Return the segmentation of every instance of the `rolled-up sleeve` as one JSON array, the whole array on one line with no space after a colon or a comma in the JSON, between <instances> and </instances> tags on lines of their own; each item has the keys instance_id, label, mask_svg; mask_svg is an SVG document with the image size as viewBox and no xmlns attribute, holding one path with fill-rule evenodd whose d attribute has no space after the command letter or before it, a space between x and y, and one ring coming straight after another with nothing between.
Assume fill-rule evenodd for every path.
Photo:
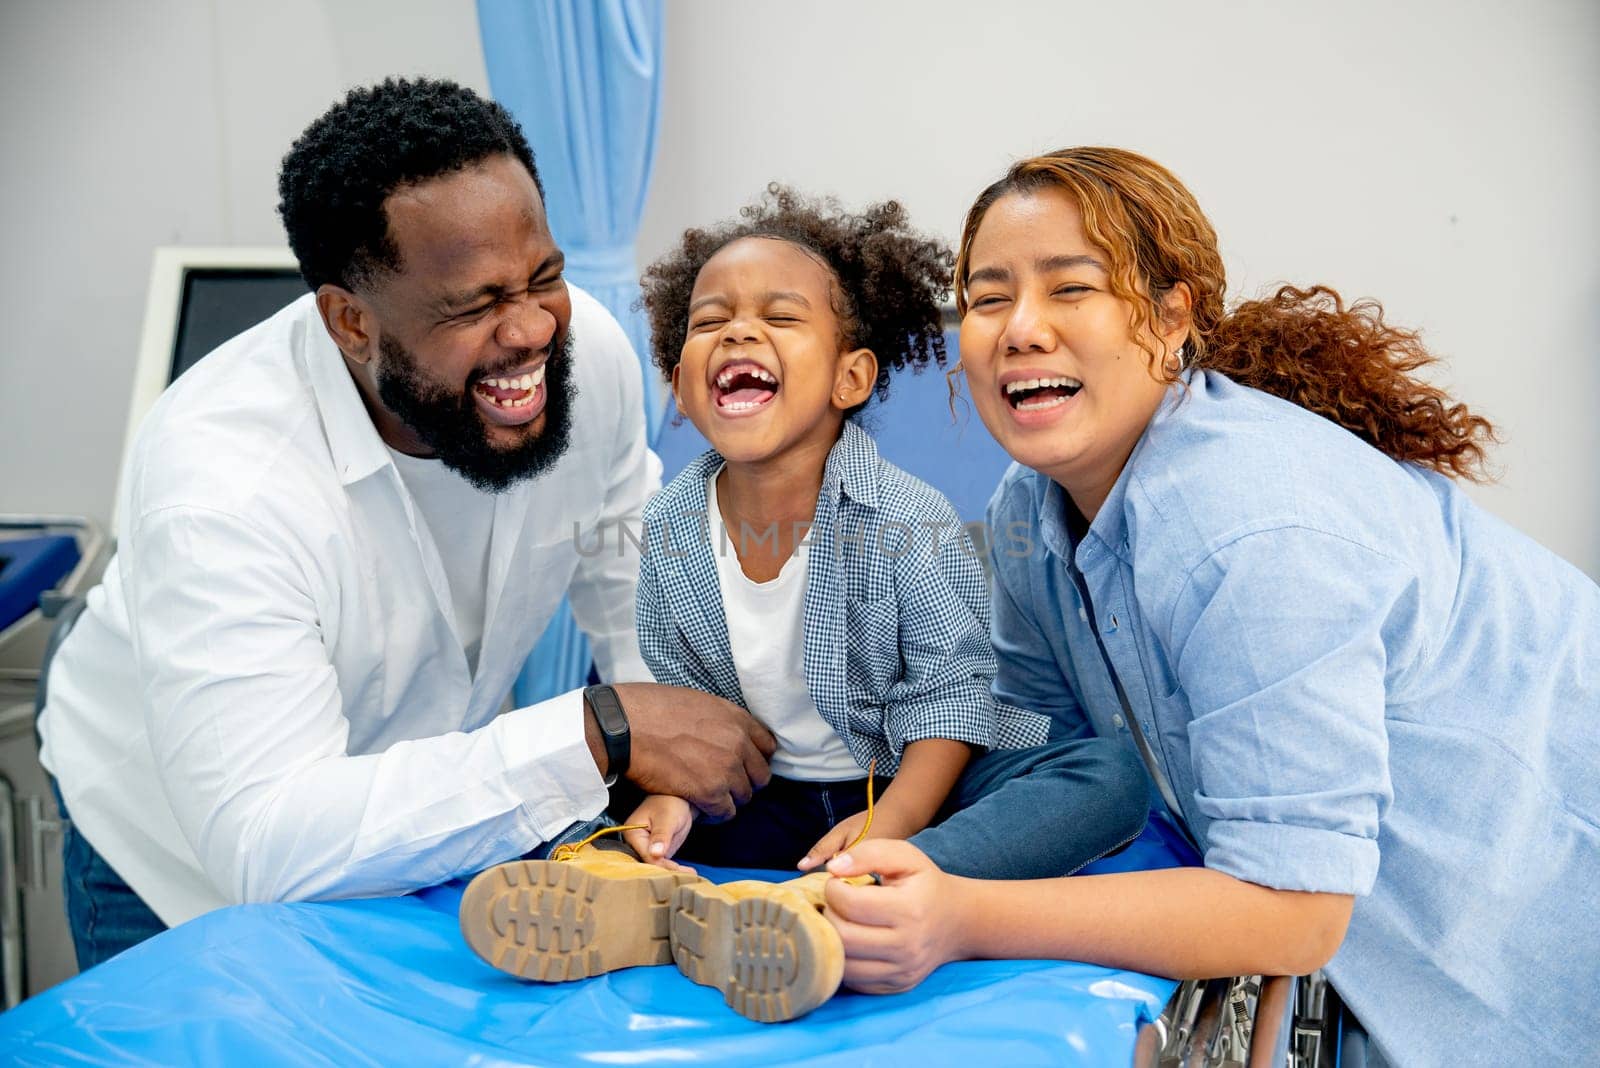
<instances>
[{"instance_id":1,"label":"rolled-up sleeve","mask_svg":"<svg viewBox=\"0 0 1600 1068\"><path fill-rule=\"evenodd\" d=\"M935 513L935 521L925 524L932 537L931 545L899 557L896 570L898 645L901 673L884 697L884 726L888 742L897 754L909 743L930 738L945 738L989 749L996 743L997 715L991 688L995 665L982 610L985 593L981 566L972 542L947 505Z\"/></svg>"},{"instance_id":2,"label":"rolled-up sleeve","mask_svg":"<svg viewBox=\"0 0 1600 1068\"><path fill-rule=\"evenodd\" d=\"M1379 865L1378 824L1391 798L1385 716L1388 659L1384 628L1414 584L1405 568L1379 552L1313 529L1287 527L1247 534L1213 553L1194 569L1176 602L1166 639L1189 705L1188 740L1196 786L1193 803L1207 821L1204 839L1206 866L1272 888L1361 895L1371 891Z\"/></svg>"}]
</instances>

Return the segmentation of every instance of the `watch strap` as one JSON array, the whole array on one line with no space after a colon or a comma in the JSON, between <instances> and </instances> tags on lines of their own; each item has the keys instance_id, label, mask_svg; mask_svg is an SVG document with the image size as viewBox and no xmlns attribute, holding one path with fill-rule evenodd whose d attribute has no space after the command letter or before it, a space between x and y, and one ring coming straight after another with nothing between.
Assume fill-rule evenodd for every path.
<instances>
[{"instance_id":1,"label":"watch strap","mask_svg":"<svg viewBox=\"0 0 1600 1068\"><path fill-rule=\"evenodd\" d=\"M627 774L631 757L631 733L625 711L615 690L610 685L597 685L586 688L583 693L585 704L600 730L607 757L606 785L611 786Z\"/></svg>"}]
</instances>

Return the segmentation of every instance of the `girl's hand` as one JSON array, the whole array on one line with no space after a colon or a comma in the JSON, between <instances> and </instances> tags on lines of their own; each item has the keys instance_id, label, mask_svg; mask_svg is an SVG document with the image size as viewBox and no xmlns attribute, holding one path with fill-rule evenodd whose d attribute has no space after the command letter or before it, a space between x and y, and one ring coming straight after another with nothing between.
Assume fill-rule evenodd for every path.
<instances>
[{"instance_id":1,"label":"girl's hand","mask_svg":"<svg viewBox=\"0 0 1600 1068\"><path fill-rule=\"evenodd\" d=\"M868 840L831 859L826 870L839 877L875 874L882 885L850 885L841 878L829 880L826 886L827 917L840 933L846 957L844 984L863 993L894 993L913 988L941 964L966 956L959 939L968 907L967 888L969 881L946 874L914 846L904 841Z\"/></svg>"},{"instance_id":2,"label":"girl's hand","mask_svg":"<svg viewBox=\"0 0 1600 1068\"><path fill-rule=\"evenodd\" d=\"M844 851L867 824L867 812L857 812L848 819L841 820L808 851L795 866L803 871L809 871ZM872 838L884 838L887 829L883 826L883 813L881 808L872 822Z\"/></svg>"},{"instance_id":3,"label":"girl's hand","mask_svg":"<svg viewBox=\"0 0 1600 1068\"><path fill-rule=\"evenodd\" d=\"M623 831L623 839L643 861L674 870L689 870L671 859L682 844L693 824L693 808L687 800L669 795L649 795L625 822L630 825L643 825L643 829Z\"/></svg>"}]
</instances>

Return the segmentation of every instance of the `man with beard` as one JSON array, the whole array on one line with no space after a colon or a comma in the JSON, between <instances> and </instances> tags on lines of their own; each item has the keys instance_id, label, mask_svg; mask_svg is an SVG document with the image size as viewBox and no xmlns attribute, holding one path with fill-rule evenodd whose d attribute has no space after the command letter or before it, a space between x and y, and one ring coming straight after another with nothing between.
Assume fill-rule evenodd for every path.
<instances>
[{"instance_id":1,"label":"man with beard","mask_svg":"<svg viewBox=\"0 0 1600 1068\"><path fill-rule=\"evenodd\" d=\"M608 786L622 775L648 792L686 795L711 817L726 817L765 780L772 739L743 709L705 694L645 683L632 623L637 560L615 527L634 527L660 470L644 439L639 365L619 326L592 298L562 281L563 257L548 228L533 153L505 110L447 81L393 81L351 94L308 128L282 163L280 212L310 294L213 352L166 392L142 426L123 481L118 553L53 665L41 727L43 755L72 821L65 848L68 910L82 968L183 920L228 903L398 894L515 857L582 830L606 807ZM591 640L605 687L510 710L512 680L564 594Z\"/></svg>"}]
</instances>

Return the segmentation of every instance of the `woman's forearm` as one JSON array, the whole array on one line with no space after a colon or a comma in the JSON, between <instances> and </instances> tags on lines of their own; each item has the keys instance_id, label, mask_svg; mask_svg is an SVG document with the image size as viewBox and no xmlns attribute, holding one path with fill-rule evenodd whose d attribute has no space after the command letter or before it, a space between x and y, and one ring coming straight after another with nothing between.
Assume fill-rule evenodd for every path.
<instances>
[{"instance_id":1,"label":"woman's forearm","mask_svg":"<svg viewBox=\"0 0 1600 1068\"><path fill-rule=\"evenodd\" d=\"M1327 963L1342 941L1355 899L1345 895L1273 890L1203 867L1018 882L958 880L960 947L968 958L1041 958L1077 960L1177 978L1202 978L1246 974L1304 974Z\"/></svg>"}]
</instances>

